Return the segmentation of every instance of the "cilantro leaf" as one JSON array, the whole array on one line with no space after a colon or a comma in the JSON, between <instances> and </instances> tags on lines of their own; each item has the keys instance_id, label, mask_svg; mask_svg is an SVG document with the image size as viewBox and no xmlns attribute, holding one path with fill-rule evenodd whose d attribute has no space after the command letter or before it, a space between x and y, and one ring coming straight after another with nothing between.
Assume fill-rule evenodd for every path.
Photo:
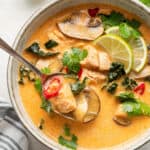
<instances>
[{"instance_id":1,"label":"cilantro leaf","mask_svg":"<svg viewBox=\"0 0 150 150\"><path fill-rule=\"evenodd\" d=\"M74 139L73 137L71 140L66 139L62 136L59 136L58 140L59 144L60 144L69 148L73 150L76 150L77 148L77 144L75 140Z\"/></svg>"},{"instance_id":2,"label":"cilantro leaf","mask_svg":"<svg viewBox=\"0 0 150 150\"><path fill-rule=\"evenodd\" d=\"M132 101L135 102L136 100L136 99L133 93L131 92L124 92L120 93L117 97L120 102Z\"/></svg>"},{"instance_id":3,"label":"cilantro leaf","mask_svg":"<svg viewBox=\"0 0 150 150\"><path fill-rule=\"evenodd\" d=\"M72 84L71 85L71 89L74 94L78 94L85 88L86 84L86 82L87 78L85 77L82 82L78 81Z\"/></svg>"},{"instance_id":4,"label":"cilantro leaf","mask_svg":"<svg viewBox=\"0 0 150 150\"><path fill-rule=\"evenodd\" d=\"M123 108L123 111L128 113L129 116L140 116L138 115L150 116L150 106L145 103L141 102L142 101L139 101L135 102L125 102L122 104Z\"/></svg>"},{"instance_id":5,"label":"cilantro leaf","mask_svg":"<svg viewBox=\"0 0 150 150\"><path fill-rule=\"evenodd\" d=\"M36 79L34 83L35 89L40 93L38 94L42 94L42 83L40 79Z\"/></svg>"},{"instance_id":6,"label":"cilantro leaf","mask_svg":"<svg viewBox=\"0 0 150 150\"><path fill-rule=\"evenodd\" d=\"M62 61L64 66L67 66L69 73L72 73L77 74L79 72L80 68L80 61L82 61L86 56L87 58L87 50L82 50L78 48L72 48L71 51L67 51L64 53Z\"/></svg>"},{"instance_id":7,"label":"cilantro leaf","mask_svg":"<svg viewBox=\"0 0 150 150\"><path fill-rule=\"evenodd\" d=\"M59 52L47 52L47 53L41 50L40 51L40 47L38 43L36 42L32 43L27 49L26 47L26 51L27 51L36 55L40 57L47 57L54 56L59 54Z\"/></svg>"},{"instance_id":8,"label":"cilantro leaf","mask_svg":"<svg viewBox=\"0 0 150 150\"><path fill-rule=\"evenodd\" d=\"M41 71L42 73L47 75L51 73L51 72L50 68L46 67L42 68Z\"/></svg>"},{"instance_id":9,"label":"cilantro leaf","mask_svg":"<svg viewBox=\"0 0 150 150\"><path fill-rule=\"evenodd\" d=\"M59 44L54 40L50 40L48 41L44 44L47 49L49 49L57 46Z\"/></svg>"},{"instance_id":10,"label":"cilantro leaf","mask_svg":"<svg viewBox=\"0 0 150 150\"><path fill-rule=\"evenodd\" d=\"M70 130L70 129L66 123L64 126L64 133L66 136L70 136L71 135Z\"/></svg>"},{"instance_id":11,"label":"cilantro leaf","mask_svg":"<svg viewBox=\"0 0 150 150\"><path fill-rule=\"evenodd\" d=\"M35 88L40 95L40 96L42 100L42 102L40 107L45 110L45 111L49 113L52 112L52 109L50 101L47 100L43 97L42 92L42 83L40 79L36 79L34 83Z\"/></svg>"},{"instance_id":12,"label":"cilantro leaf","mask_svg":"<svg viewBox=\"0 0 150 150\"><path fill-rule=\"evenodd\" d=\"M140 0L142 3L148 6L150 6L150 0Z\"/></svg>"},{"instance_id":13,"label":"cilantro leaf","mask_svg":"<svg viewBox=\"0 0 150 150\"><path fill-rule=\"evenodd\" d=\"M100 16L104 26L106 29L113 26L117 26L121 24L122 23L126 23L133 28L137 30L140 26L140 22L134 19L130 20L126 18L125 17L124 15L119 12L112 11L109 15L101 14L98 15Z\"/></svg>"},{"instance_id":14,"label":"cilantro leaf","mask_svg":"<svg viewBox=\"0 0 150 150\"><path fill-rule=\"evenodd\" d=\"M119 26L119 28L120 36L125 39L133 38L134 39L138 38L140 36L140 32L137 30L133 28L126 23L121 23Z\"/></svg>"}]
</instances>

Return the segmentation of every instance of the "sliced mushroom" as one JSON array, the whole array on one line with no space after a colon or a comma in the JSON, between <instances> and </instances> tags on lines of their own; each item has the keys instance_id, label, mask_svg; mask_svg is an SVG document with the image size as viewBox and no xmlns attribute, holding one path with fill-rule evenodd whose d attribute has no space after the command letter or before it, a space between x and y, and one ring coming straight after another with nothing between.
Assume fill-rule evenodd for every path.
<instances>
[{"instance_id":1,"label":"sliced mushroom","mask_svg":"<svg viewBox=\"0 0 150 150\"><path fill-rule=\"evenodd\" d=\"M137 73L136 72L132 72L130 73L130 77L136 79L142 79L146 77L150 76L150 66L146 66L141 72Z\"/></svg>"},{"instance_id":2,"label":"sliced mushroom","mask_svg":"<svg viewBox=\"0 0 150 150\"><path fill-rule=\"evenodd\" d=\"M94 17L94 18L89 16L87 11L83 10L82 11L74 12L69 16L60 22L59 21L58 26L61 32L66 35L70 37L76 38L78 39L93 40L99 36L104 32L104 29L102 25L101 21L99 17Z\"/></svg>"},{"instance_id":3,"label":"sliced mushroom","mask_svg":"<svg viewBox=\"0 0 150 150\"><path fill-rule=\"evenodd\" d=\"M76 97L77 103L77 107L76 109L73 113L73 115L77 121L83 122L85 123L95 119L99 113L100 111L100 100L98 96L94 90L88 87Z\"/></svg>"},{"instance_id":4,"label":"sliced mushroom","mask_svg":"<svg viewBox=\"0 0 150 150\"><path fill-rule=\"evenodd\" d=\"M44 59L39 59L36 64L36 67L41 70L42 69L46 67L50 68L51 72L52 73L59 72L62 68L63 66L61 60L59 58L53 57L54 58Z\"/></svg>"},{"instance_id":5,"label":"sliced mushroom","mask_svg":"<svg viewBox=\"0 0 150 150\"><path fill-rule=\"evenodd\" d=\"M120 104L117 109L116 111L113 119L118 125L127 126L131 124L131 122L130 118L129 118L127 113L123 111L123 109L122 104Z\"/></svg>"}]
</instances>

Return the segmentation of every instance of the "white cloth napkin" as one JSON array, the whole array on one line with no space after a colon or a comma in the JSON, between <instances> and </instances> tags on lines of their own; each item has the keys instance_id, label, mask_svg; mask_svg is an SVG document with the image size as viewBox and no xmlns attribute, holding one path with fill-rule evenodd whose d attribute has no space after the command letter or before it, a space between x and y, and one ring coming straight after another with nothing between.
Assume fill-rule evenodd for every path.
<instances>
[{"instance_id":1,"label":"white cloth napkin","mask_svg":"<svg viewBox=\"0 0 150 150\"><path fill-rule=\"evenodd\" d=\"M0 150L28 150L28 136L25 130L19 121L19 119L11 106L11 105L6 102L2 99L0 97Z\"/></svg>"}]
</instances>

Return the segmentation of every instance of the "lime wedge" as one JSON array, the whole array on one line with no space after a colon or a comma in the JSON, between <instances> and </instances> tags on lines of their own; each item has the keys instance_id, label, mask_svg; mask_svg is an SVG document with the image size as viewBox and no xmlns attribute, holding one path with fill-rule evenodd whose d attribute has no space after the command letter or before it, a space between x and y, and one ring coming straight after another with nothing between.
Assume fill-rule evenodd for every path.
<instances>
[{"instance_id":1,"label":"lime wedge","mask_svg":"<svg viewBox=\"0 0 150 150\"><path fill-rule=\"evenodd\" d=\"M133 50L133 54L134 60L132 69L137 72L140 72L143 68L146 62L147 58L147 49L146 44L143 38L143 37L140 36L138 39L130 39L128 42L128 43L131 47ZM107 35L108 34L112 34L119 35L119 28L117 25L116 27L112 27L108 29L105 31Z\"/></svg>"},{"instance_id":2,"label":"lime wedge","mask_svg":"<svg viewBox=\"0 0 150 150\"><path fill-rule=\"evenodd\" d=\"M114 62L115 61L116 61L124 64L126 73L129 73L132 67L133 61L132 49L130 47L122 38L116 35L111 34L107 34L102 36L101 36L94 41L95 44L98 45L102 46L108 53L110 55Z\"/></svg>"}]
</instances>

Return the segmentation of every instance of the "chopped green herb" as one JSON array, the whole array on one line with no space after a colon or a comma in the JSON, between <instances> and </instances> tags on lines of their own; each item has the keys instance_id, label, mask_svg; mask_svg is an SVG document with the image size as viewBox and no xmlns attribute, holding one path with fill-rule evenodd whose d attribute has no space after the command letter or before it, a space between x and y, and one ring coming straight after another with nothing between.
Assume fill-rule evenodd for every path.
<instances>
[{"instance_id":1,"label":"chopped green herb","mask_svg":"<svg viewBox=\"0 0 150 150\"><path fill-rule=\"evenodd\" d=\"M43 97L42 92L42 83L40 79L36 79L34 84L35 88L38 92L39 93L42 100L41 107L42 109L49 113L52 112L52 109L50 101L47 100Z\"/></svg>"},{"instance_id":2,"label":"chopped green herb","mask_svg":"<svg viewBox=\"0 0 150 150\"><path fill-rule=\"evenodd\" d=\"M47 112L47 113L51 113L52 111L52 109L50 101L46 100L43 96L42 99L42 101L41 108Z\"/></svg>"},{"instance_id":3,"label":"chopped green herb","mask_svg":"<svg viewBox=\"0 0 150 150\"><path fill-rule=\"evenodd\" d=\"M101 18L105 28L108 28L114 26L120 25L122 23L126 23L132 27L136 29L138 29L140 25L140 21L139 23L138 21L134 19L130 20L124 17L124 15L119 12L112 11L111 14L107 15L103 14L99 14L99 15Z\"/></svg>"},{"instance_id":4,"label":"chopped green herb","mask_svg":"<svg viewBox=\"0 0 150 150\"><path fill-rule=\"evenodd\" d=\"M74 141L75 138L74 137L70 140L66 139L62 136L59 136L58 140L59 144L60 144L69 148L73 150L76 150L77 148L77 144L75 140Z\"/></svg>"},{"instance_id":5,"label":"chopped green herb","mask_svg":"<svg viewBox=\"0 0 150 150\"><path fill-rule=\"evenodd\" d=\"M120 102L132 101L130 102L134 101L132 102L136 101L136 99L133 93L131 92L123 92L121 93L117 96L117 97Z\"/></svg>"},{"instance_id":6,"label":"chopped green herb","mask_svg":"<svg viewBox=\"0 0 150 150\"><path fill-rule=\"evenodd\" d=\"M72 48L71 51L67 51L64 53L62 61L64 66L67 66L69 73L77 74L79 72L80 68L80 61L81 61L85 58L86 58L88 54L87 51L88 50L82 50L78 48Z\"/></svg>"},{"instance_id":7,"label":"chopped green herb","mask_svg":"<svg viewBox=\"0 0 150 150\"><path fill-rule=\"evenodd\" d=\"M116 97L122 102L123 111L128 113L129 116L140 116L138 115L150 116L150 106L136 98L133 93L129 92L125 92L120 94Z\"/></svg>"},{"instance_id":8,"label":"chopped green herb","mask_svg":"<svg viewBox=\"0 0 150 150\"><path fill-rule=\"evenodd\" d=\"M111 82L120 78L124 75L125 75L124 65L121 63L117 62L113 62L111 65L110 69L109 70L107 78L108 78L108 82Z\"/></svg>"},{"instance_id":9,"label":"chopped green herb","mask_svg":"<svg viewBox=\"0 0 150 150\"><path fill-rule=\"evenodd\" d=\"M42 57L47 57L54 56L59 54L59 52L49 52L45 53L44 51L40 50L40 47L38 43L36 42L35 41L32 45L25 49L27 50L27 51L37 55L37 56Z\"/></svg>"},{"instance_id":10,"label":"chopped green herb","mask_svg":"<svg viewBox=\"0 0 150 150\"><path fill-rule=\"evenodd\" d=\"M40 121L39 128L41 131L43 128L43 126L45 122L46 121L42 118Z\"/></svg>"},{"instance_id":11,"label":"chopped green herb","mask_svg":"<svg viewBox=\"0 0 150 150\"><path fill-rule=\"evenodd\" d=\"M29 81L35 81L36 77L35 73L34 73L28 68L23 65L21 65L19 69L20 78L18 82L20 84L24 84L24 79L27 78L28 78Z\"/></svg>"},{"instance_id":12,"label":"chopped green herb","mask_svg":"<svg viewBox=\"0 0 150 150\"><path fill-rule=\"evenodd\" d=\"M41 71L42 73L47 75L51 73L51 72L50 68L46 67L42 68Z\"/></svg>"},{"instance_id":13,"label":"chopped green herb","mask_svg":"<svg viewBox=\"0 0 150 150\"><path fill-rule=\"evenodd\" d=\"M64 132L65 136L67 136L71 138L72 139L68 139L67 137L67 139L62 136L59 136L58 140L59 144L63 145L64 146L73 150L76 150L77 148L77 140L78 140L76 136L75 135L70 133L70 129L66 124L64 127Z\"/></svg>"},{"instance_id":14,"label":"chopped green herb","mask_svg":"<svg viewBox=\"0 0 150 150\"><path fill-rule=\"evenodd\" d=\"M72 84L71 85L71 89L74 94L78 94L85 88L86 84L87 77L85 77L82 82L78 81Z\"/></svg>"},{"instance_id":15,"label":"chopped green herb","mask_svg":"<svg viewBox=\"0 0 150 150\"><path fill-rule=\"evenodd\" d=\"M70 130L70 129L66 123L64 126L64 132L65 136L70 136L71 135Z\"/></svg>"},{"instance_id":16,"label":"chopped green herb","mask_svg":"<svg viewBox=\"0 0 150 150\"><path fill-rule=\"evenodd\" d=\"M49 49L57 46L59 44L54 40L50 40L48 41L44 44L47 49Z\"/></svg>"},{"instance_id":17,"label":"chopped green herb","mask_svg":"<svg viewBox=\"0 0 150 150\"><path fill-rule=\"evenodd\" d=\"M113 83L107 87L107 91L111 94L114 94L118 86L118 84L117 83Z\"/></svg>"},{"instance_id":18,"label":"chopped green herb","mask_svg":"<svg viewBox=\"0 0 150 150\"><path fill-rule=\"evenodd\" d=\"M148 6L150 6L150 0L140 0L142 3Z\"/></svg>"},{"instance_id":19,"label":"chopped green herb","mask_svg":"<svg viewBox=\"0 0 150 150\"><path fill-rule=\"evenodd\" d=\"M41 96L42 92L42 83L40 79L36 79L34 83L35 88L39 93Z\"/></svg>"},{"instance_id":20,"label":"chopped green herb","mask_svg":"<svg viewBox=\"0 0 150 150\"><path fill-rule=\"evenodd\" d=\"M126 90L132 90L138 85L136 81L132 79L128 78L130 77L125 77L123 81L122 82L123 87L124 86Z\"/></svg>"},{"instance_id":21,"label":"chopped green herb","mask_svg":"<svg viewBox=\"0 0 150 150\"><path fill-rule=\"evenodd\" d=\"M126 23L121 23L119 26L119 28L120 36L125 39L131 39L131 38L135 39L139 37L141 35L139 31L133 28Z\"/></svg>"}]
</instances>

